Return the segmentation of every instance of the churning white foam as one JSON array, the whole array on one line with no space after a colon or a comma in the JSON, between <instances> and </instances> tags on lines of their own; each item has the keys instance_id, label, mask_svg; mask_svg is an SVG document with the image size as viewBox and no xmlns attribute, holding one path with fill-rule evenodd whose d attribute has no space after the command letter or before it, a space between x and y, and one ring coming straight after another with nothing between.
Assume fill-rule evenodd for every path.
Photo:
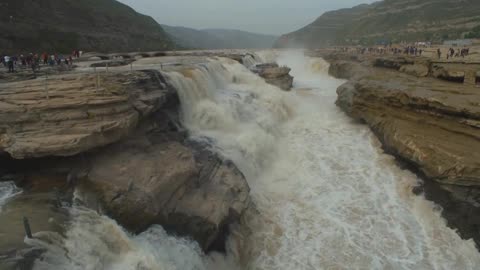
<instances>
[{"instance_id":1,"label":"churning white foam","mask_svg":"<svg viewBox=\"0 0 480 270\"><path fill-rule=\"evenodd\" d=\"M20 193L21 193L21 189L17 188L14 182L9 181L7 182L0 182L0 213L3 205L8 202L9 199Z\"/></svg>"},{"instance_id":2,"label":"churning white foam","mask_svg":"<svg viewBox=\"0 0 480 270\"><path fill-rule=\"evenodd\" d=\"M75 207L70 210L73 219L65 237L51 235L35 240L34 245L46 246L48 251L36 265L36 269L233 269L237 267L244 269L476 269L480 266L480 258L472 240L464 241L452 230L448 228L433 204L418 196L413 195L409 190L419 181L412 173L399 169L392 158L382 152L379 143L366 126L354 123L335 106L335 90L343 81L327 76L328 63L320 59L305 58L301 53L279 53L261 52L258 57L269 61L276 57L279 63L292 67L297 90L286 92L267 84L243 66L231 60L217 59L201 67L177 73L166 74L169 80L179 91L182 104L182 118L193 139L209 142L214 150L235 162L246 176L251 188L251 196L258 209L248 211L241 224L235 228L229 240L230 253L227 258L217 255L205 256L194 242L167 235L158 225L139 235L133 236L125 232L112 220L86 209Z\"/></svg>"},{"instance_id":3,"label":"churning white foam","mask_svg":"<svg viewBox=\"0 0 480 270\"><path fill-rule=\"evenodd\" d=\"M205 137L214 142L215 149L234 161L247 176L258 212L249 213L235 235L244 237L235 245L243 266L249 269L475 269L480 266L480 257L472 240L464 241L452 230L448 228L433 204L411 193L411 188L420 181L411 173L398 168L392 157L383 153L377 140L366 126L354 123L335 106L336 89L343 81L327 76L328 64L321 59L306 58L298 52L277 55L279 64L290 66L296 79L295 86L298 90L288 93L267 85L238 64L223 59L223 67L235 77L231 82L214 80L217 89L195 101L183 101L183 103L199 107L194 116L185 116L186 119L202 118L186 122L194 138L201 139ZM271 59L273 54L266 52L260 58ZM183 87L181 91L191 92L196 90Z\"/></svg>"},{"instance_id":4,"label":"churning white foam","mask_svg":"<svg viewBox=\"0 0 480 270\"><path fill-rule=\"evenodd\" d=\"M134 236L126 232L114 221L93 211L79 207L75 207L70 210L72 216L72 220L65 237L51 232L38 233L34 235L35 239L26 239L27 243L38 248L43 248L47 250L42 259L35 262L34 269L60 269L79 270L92 269L129 270L133 269L190 270L204 270L209 264L198 246L189 240L170 236L159 226L153 226L141 234Z\"/></svg>"}]
</instances>

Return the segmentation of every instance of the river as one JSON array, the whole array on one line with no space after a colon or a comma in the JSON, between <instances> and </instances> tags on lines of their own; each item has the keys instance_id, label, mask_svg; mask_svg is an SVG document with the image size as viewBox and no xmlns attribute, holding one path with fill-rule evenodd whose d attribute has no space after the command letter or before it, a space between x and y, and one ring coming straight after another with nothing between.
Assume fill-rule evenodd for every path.
<instances>
[{"instance_id":1,"label":"river","mask_svg":"<svg viewBox=\"0 0 480 270\"><path fill-rule=\"evenodd\" d=\"M251 195L256 208L248 211L240 224L234 228L228 242L228 255L214 254L204 255L196 244L188 240L167 235L160 226L154 226L138 236L130 235L109 218L80 207L70 208L73 219L65 237L47 232L36 233L37 240L26 240L31 246L46 248L47 252L35 264L35 269L260 269L290 269L479 269L480 257L472 240L462 240L455 231L447 227L438 207L421 196L414 195L410 190L421 181L411 172L399 168L392 157L384 153L379 142L365 125L354 122L335 106L336 88L344 82L328 76L328 64L321 59L305 58L301 52L292 52L276 55L271 52L262 52L257 55L266 61L275 58L280 64L292 67L292 74L295 78L295 90L287 93L269 85L235 61L226 59L213 60L202 68L188 72L166 74L170 81L179 91L182 104L182 118L193 139L208 143L216 151L236 164L245 175L251 188Z\"/></svg>"}]
</instances>

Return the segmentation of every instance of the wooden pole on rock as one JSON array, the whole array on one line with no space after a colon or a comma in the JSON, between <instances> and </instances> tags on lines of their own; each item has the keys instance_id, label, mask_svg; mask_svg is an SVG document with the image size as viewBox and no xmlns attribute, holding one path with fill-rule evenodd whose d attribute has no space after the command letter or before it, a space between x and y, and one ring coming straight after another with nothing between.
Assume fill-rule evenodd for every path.
<instances>
[{"instance_id":1,"label":"wooden pole on rock","mask_svg":"<svg viewBox=\"0 0 480 270\"><path fill-rule=\"evenodd\" d=\"M23 220L24 227L26 236L28 237L26 238L32 239L33 237L31 231L30 225L28 220L27 217L24 217Z\"/></svg>"},{"instance_id":2,"label":"wooden pole on rock","mask_svg":"<svg viewBox=\"0 0 480 270\"><path fill-rule=\"evenodd\" d=\"M45 74L45 91L47 100L49 100L49 96L48 85L48 71L46 71Z\"/></svg>"}]
</instances>

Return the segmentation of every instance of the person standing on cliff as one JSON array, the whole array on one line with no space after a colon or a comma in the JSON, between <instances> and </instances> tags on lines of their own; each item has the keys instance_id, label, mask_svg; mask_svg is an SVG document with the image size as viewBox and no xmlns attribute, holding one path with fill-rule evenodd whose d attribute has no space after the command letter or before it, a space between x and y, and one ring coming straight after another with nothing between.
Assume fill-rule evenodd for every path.
<instances>
[{"instance_id":1,"label":"person standing on cliff","mask_svg":"<svg viewBox=\"0 0 480 270\"><path fill-rule=\"evenodd\" d=\"M48 63L48 55L45 51L42 55L43 63L45 65L49 64Z\"/></svg>"},{"instance_id":2,"label":"person standing on cliff","mask_svg":"<svg viewBox=\"0 0 480 270\"><path fill-rule=\"evenodd\" d=\"M439 47L437 50L437 54L439 59L441 58L441 51Z\"/></svg>"},{"instance_id":3,"label":"person standing on cliff","mask_svg":"<svg viewBox=\"0 0 480 270\"><path fill-rule=\"evenodd\" d=\"M38 69L37 68L38 61L37 61L33 58L32 57L32 61L30 65L31 68L33 73L36 73L34 72Z\"/></svg>"},{"instance_id":4,"label":"person standing on cliff","mask_svg":"<svg viewBox=\"0 0 480 270\"><path fill-rule=\"evenodd\" d=\"M8 63L9 65L10 57L6 55L4 57L3 55L2 61L4 64L4 65L7 69L9 68Z\"/></svg>"}]
</instances>

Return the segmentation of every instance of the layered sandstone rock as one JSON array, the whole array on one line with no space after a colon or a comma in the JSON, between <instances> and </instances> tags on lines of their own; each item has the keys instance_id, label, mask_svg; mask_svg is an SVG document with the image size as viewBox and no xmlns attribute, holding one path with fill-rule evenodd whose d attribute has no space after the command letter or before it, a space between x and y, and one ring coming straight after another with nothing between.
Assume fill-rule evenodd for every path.
<instances>
[{"instance_id":1,"label":"layered sandstone rock","mask_svg":"<svg viewBox=\"0 0 480 270\"><path fill-rule=\"evenodd\" d=\"M413 163L428 177L443 183L472 186L480 186L480 106L480 96L477 88L461 84L443 82L429 78L421 79L391 71L371 68L367 75L353 77L350 81L338 89L338 105L353 117L365 121L378 135L386 147L403 158ZM354 66L360 64L350 63Z\"/></svg>"},{"instance_id":2,"label":"layered sandstone rock","mask_svg":"<svg viewBox=\"0 0 480 270\"><path fill-rule=\"evenodd\" d=\"M432 66L432 76L441 79L449 81L458 82L462 82L463 84L465 77L465 72L464 70L460 70L450 67L446 65L437 64Z\"/></svg>"},{"instance_id":3,"label":"layered sandstone rock","mask_svg":"<svg viewBox=\"0 0 480 270\"><path fill-rule=\"evenodd\" d=\"M126 136L135 128L140 118L148 115L160 107L165 101L168 95L175 94L162 83L158 74L152 71L115 74L103 74L98 77L94 74L74 74L51 77L47 80L43 78L12 83L5 83L0 85L0 150L8 153L16 159L51 156L69 156L84 152L117 141Z\"/></svg>"}]
</instances>

